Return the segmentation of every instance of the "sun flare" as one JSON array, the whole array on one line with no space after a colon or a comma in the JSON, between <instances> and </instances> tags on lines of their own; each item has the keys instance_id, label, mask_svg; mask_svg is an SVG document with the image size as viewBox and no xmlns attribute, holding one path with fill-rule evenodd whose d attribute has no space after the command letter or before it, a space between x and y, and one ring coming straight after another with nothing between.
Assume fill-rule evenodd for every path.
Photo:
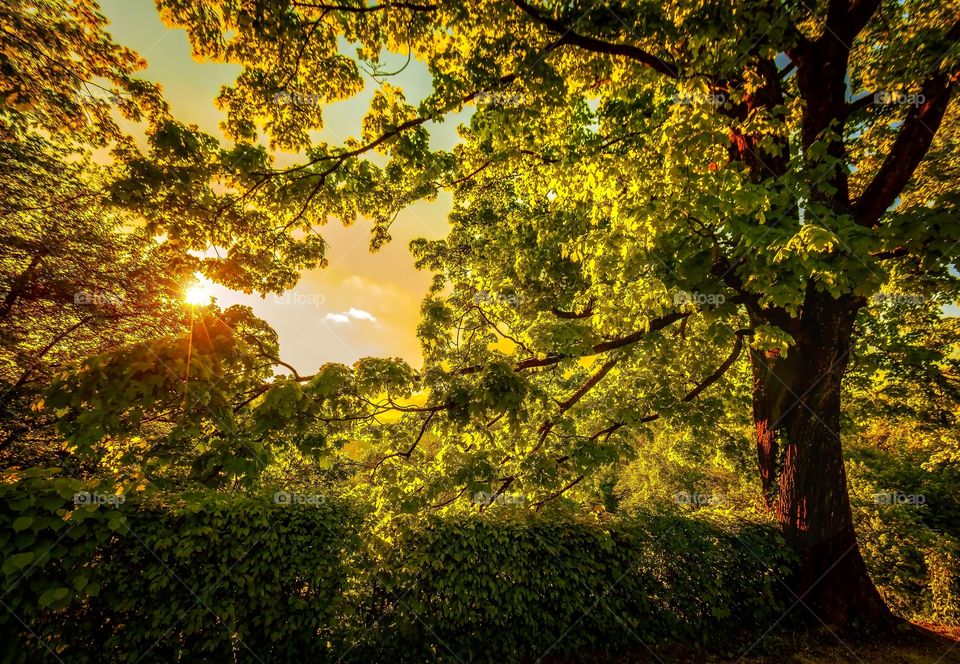
<instances>
[{"instance_id":1,"label":"sun flare","mask_svg":"<svg viewBox=\"0 0 960 664\"><path fill-rule=\"evenodd\" d=\"M187 304L195 306L200 306L208 304L212 296L211 286L212 282L202 276L198 275L193 283L185 290L183 300Z\"/></svg>"}]
</instances>

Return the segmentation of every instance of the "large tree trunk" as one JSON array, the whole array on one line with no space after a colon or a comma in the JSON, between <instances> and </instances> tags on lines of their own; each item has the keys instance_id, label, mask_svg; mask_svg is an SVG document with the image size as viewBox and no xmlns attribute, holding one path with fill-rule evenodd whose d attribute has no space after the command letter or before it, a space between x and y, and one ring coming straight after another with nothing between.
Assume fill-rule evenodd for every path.
<instances>
[{"instance_id":1,"label":"large tree trunk","mask_svg":"<svg viewBox=\"0 0 960 664\"><path fill-rule=\"evenodd\" d=\"M784 358L777 351L753 352L753 407L760 474L768 509L776 515L788 542L799 557L798 573L790 582L794 593L822 622L831 626L888 624L894 620L869 577L855 538L840 439L841 379L849 359L853 322L862 303L852 296L836 299L810 288L800 317L790 322L796 344Z\"/></svg>"}]
</instances>

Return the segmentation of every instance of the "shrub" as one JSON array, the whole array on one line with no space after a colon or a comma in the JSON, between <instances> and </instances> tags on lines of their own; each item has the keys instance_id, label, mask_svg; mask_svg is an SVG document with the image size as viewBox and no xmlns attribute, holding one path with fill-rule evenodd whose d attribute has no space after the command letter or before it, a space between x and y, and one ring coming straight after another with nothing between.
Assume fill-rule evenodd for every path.
<instances>
[{"instance_id":1,"label":"shrub","mask_svg":"<svg viewBox=\"0 0 960 664\"><path fill-rule=\"evenodd\" d=\"M65 661L167 662L171 661L216 662L290 661L293 657L323 658L331 638L348 572L347 561L358 542L353 514L338 503L326 502L316 505L277 505L270 497L215 494L130 500L120 505L73 505L74 490L88 490L75 481L46 476L24 478L1 486L3 510L0 519L5 611L0 621L3 637L3 661L53 660L52 652Z\"/></svg>"},{"instance_id":2,"label":"shrub","mask_svg":"<svg viewBox=\"0 0 960 664\"><path fill-rule=\"evenodd\" d=\"M172 497L160 493L119 501L108 488L58 477L55 470L5 474L0 485L0 545L5 612L0 617L0 656L4 662L71 661L161 662L408 661L516 661L545 654L635 648L642 642L686 640L717 645L735 628L773 622L781 608L776 578L789 572L782 541L767 525L712 516L651 515L602 521L555 513L539 515L511 508L433 518L407 518L387 532L362 527L358 510L333 500L278 506L270 497L214 493ZM75 495L84 492L99 499L76 505Z\"/></svg>"},{"instance_id":3,"label":"shrub","mask_svg":"<svg viewBox=\"0 0 960 664\"><path fill-rule=\"evenodd\" d=\"M642 648L641 643L683 640L720 645L733 630L774 621L782 609L777 580L789 574L789 562L779 537L764 524L650 515L605 523L516 512L509 514L462 515L413 523L397 532L395 542L382 551L366 608L367 628L355 652L396 661L521 661L550 653Z\"/></svg>"},{"instance_id":4,"label":"shrub","mask_svg":"<svg viewBox=\"0 0 960 664\"><path fill-rule=\"evenodd\" d=\"M953 625L960 624L960 540L955 533L945 532L934 526L956 519L956 499L943 498L937 486L921 475L919 480L909 481L917 471L904 472L887 457L871 458L858 449L857 458L848 463L851 497L860 548L878 590L894 612L908 620ZM863 462L863 457L873 463L874 468Z\"/></svg>"}]
</instances>

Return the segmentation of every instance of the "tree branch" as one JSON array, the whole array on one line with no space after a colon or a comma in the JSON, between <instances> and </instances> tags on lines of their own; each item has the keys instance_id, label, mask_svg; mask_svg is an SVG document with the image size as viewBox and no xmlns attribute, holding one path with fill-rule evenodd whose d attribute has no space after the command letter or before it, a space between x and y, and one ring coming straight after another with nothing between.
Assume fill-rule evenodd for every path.
<instances>
[{"instance_id":1,"label":"tree branch","mask_svg":"<svg viewBox=\"0 0 960 664\"><path fill-rule=\"evenodd\" d=\"M903 246L898 246L891 250L874 252L869 255L879 260L884 260L902 257L907 255L910 253L908 248Z\"/></svg>"},{"instance_id":2,"label":"tree branch","mask_svg":"<svg viewBox=\"0 0 960 664\"><path fill-rule=\"evenodd\" d=\"M894 145L872 181L853 204L853 210L860 224L873 228L878 227L880 218L899 196L926 154L941 123L950 100L952 86L956 81L957 75L948 78L945 74L938 74L923 85L922 93L926 99L925 103L911 110L903 124Z\"/></svg>"},{"instance_id":3,"label":"tree branch","mask_svg":"<svg viewBox=\"0 0 960 664\"><path fill-rule=\"evenodd\" d=\"M730 354L716 370L697 384L691 391L682 398L680 402L688 402L693 400L709 387L720 379L738 359L743 347L743 337L752 333L753 329L740 329L735 332L735 341L734 346ZM601 435L611 433L624 426L624 423L616 423L611 427L594 434L590 440L594 440ZM657 420L662 416L658 413L654 413L640 418L639 422L645 423Z\"/></svg>"},{"instance_id":4,"label":"tree branch","mask_svg":"<svg viewBox=\"0 0 960 664\"><path fill-rule=\"evenodd\" d=\"M581 475L569 483L559 490L549 495L533 504L533 507L538 510L546 503L563 495L563 494L583 480L585 476L581 474Z\"/></svg>"},{"instance_id":5,"label":"tree branch","mask_svg":"<svg viewBox=\"0 0 960 664\"><path fill-rule=\"evenodd\" d=\"M578 34L558 21L542 14L536 9L523 0L512 0L514 4L526 14L551 31L560 35L559 44L570 44L591 52L622 56L639 62L653 69L674 79L679 79L678 71L675 66L654 55L638 47L626 44L618 44L604 41L596 38Z\"/></svg>"},{"instance_id":6,"label":"tree branch","mask_svg":"<svg viewBox=\"0 0 960 664\"><path fill-rule=\"evenodd\" d=\"M844 110L844 118L847 118L856 113L870 106L874 101L875 94L867 94L846 104Z\"/></svg>"},{"instance_id":7,"label":"tree branch","mask_svg":"<svg viewBox=\"0 0 960 664\"><path fill-rule=\"evenodd\" d=\"M573 355L553 353L542 358L532 357L517 362L514 366L515 371L556 365L566 359L572 359L594 355L613 350L635 343L651 332L658 331L677 321L690 316L692 312L673 312L658 319L654 319L646 330L640 330L619 338L599 343L592 346L589 352L582 355ZM467 375L478 372L482 367L475 365L457 371L457 375Z\"/></svg>"},{"instance_id":8,"label":"tree branch","mask_svg":"<svg viewBox=\"0 0 960 664\"><path fill-rule=\"evenodd\" d=\"M718 381L737 360L742 351L744 336L751 334L753 330L747 329L740 329L735 332L735 341L734 346L730 354L713 373L705 378L690 392L682 399L682 402L688 402L694 399L711 385Z\"/></svg>"},{"instance_id":9,"label":"tree branch","mask_svg":"<svg viewBox=\"0 0 960 664\"><path fill-rule=\"evenodd\" d=\"M591 376L568 399L561 403L557 416L561 415L572 407L585 396L587 392L600 382L621 359L618 355L610 359L602 365L600 369ZM535 451L541 447L554 424L554 419L548 419L539 427L538 432L540 435L538 442L531 451Z\"/></svg>"},{"instance_id":10,"label":"tree branch","mask_svg":"<svg viewBox=\"0 0 960 664\"><path fill-rule=\"evenodd\" d=\"M396 9L406 9L414 11L433 11L437 9L437 5L431 5L408 2L384 2L377 5L368 6L362 5L357 6L320 3L292 2L292 6L297 7L313 9L321 9L325 11L343 11L357 13L369 13L383 10Z\"/></svg>"},{"instance_id":11,"label":"tree branch","mask_svg":"<svg viewBox=\"0 0 960 664\"><path fill-rule=\"evenodd\" d=\"M952 89L960 76L960 70L951 74L938 73L927 79L920 90L925 101L908 112L892 148L872 181L853 204L853 209L859 223L872 228L879 225L879 220L900 194L927 153L936 133L940 126L951 98ZM960 41L960 20L947 33L947 41Z\"/></svg>"},{"instance_id":12,"label":"tree branch","mask_svg":"<svg viewBox=\"0 0 960 664\"><path fill-rule=\"evenodd\" d=\"M420 428L418 435L410 447L405 451L401 451L386 455L375 464L371 471L371 479L384 462L391 458L400 457L407 459L411 456L422 439L432 419L437 411L431 411L424 420Z\"/></svg>"},{"instance_id":13,"label":"tree branch","mask_svg":"<svg viewBox=\"0 0 960 664\"><path fill-rule=\"evenodd\" d=\"M853 42L879 7L881 0L831 0L828 7L824 33L819 40L841 40L844 46L849 52Z\"/></svg>"},{"instance_id":14,"label":"tree branch","mask_svg":"<svg viewBox=\"0 0 960 664\"><path fill-rule=\"evenodd\" d=\"M559 414L566 412L585 396L587 392L600 382L619 361L621 357L617 356L610 359L601 366L599 370L595 373L576 390L573 395L560 404Z\"/></svg>"},{"instance_id":15,"label":"tree branch","mask_svg":"<svg viewBox=\"0 0 960 664\"><path fill-rule=\"evenodd\" d=\"M579 319L588 318L592 316L594 312L594 300L592 297L590 301L582 312L569 312L561 310L555 307L551 308L551 313L562 319Z\"/></svg>"}]
</instances>

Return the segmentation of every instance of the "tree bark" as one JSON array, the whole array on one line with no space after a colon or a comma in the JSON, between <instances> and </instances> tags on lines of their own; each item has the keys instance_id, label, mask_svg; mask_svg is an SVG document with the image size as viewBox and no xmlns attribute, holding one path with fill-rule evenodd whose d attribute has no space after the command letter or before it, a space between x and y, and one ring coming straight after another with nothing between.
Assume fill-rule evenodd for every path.
<instances>
[{"instance_id":1,"label":"tree bark","mask_svg":"<svg viewBox=\"0 0 960 664\"><path fill-rule=\"evenodd\" d=\"M788 581L794 594L828 626L853 626L867 627L891 624L894 620L870 578L856 542L840 438L841 381L851 351L853 323L863 300L848 296L837 299L809 287L800 317L791 319L791 332L796 342L785 356L776 351L753 351L753 409L760 476L767 507L776 517L789 544L799 558L796 575Z\"/></svg>"}]
</instances>

